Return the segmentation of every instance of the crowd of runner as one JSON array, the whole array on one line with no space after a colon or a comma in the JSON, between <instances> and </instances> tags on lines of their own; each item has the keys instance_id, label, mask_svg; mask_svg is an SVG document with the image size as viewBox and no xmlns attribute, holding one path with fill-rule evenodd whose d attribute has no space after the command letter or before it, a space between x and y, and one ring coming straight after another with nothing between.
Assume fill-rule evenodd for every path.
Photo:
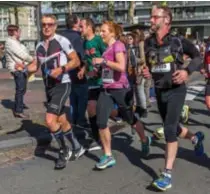
<instances>
[{"instance_id":1,"label":"crowd of runner","mask_svg":"<svg viewBox=\"0 0 210 194\"><path fill-rule=\"evenodd\" d=\"M57 22L55 15L44 15L41 20L43 40L37 44L35 58L27 56L20 61L13 58L11 52L19 52L11 48L12 41L19 31L18 26L12 25L7 26L10 39L6 43L6 56L11 72L14 76L16 85L16 105L13 115L24 118L23 109L24 105L23 98L25 91L19 89L21 82L28 74L36 72L40 67L42 72L47 100L46 123L50 131L56 140L59 147L59 156L55 164L55 169L64 169L69 160L76 160L87 151L102 149L103 154L94 167L101 170L116 165L116 159L112 153L111 142L111 134L108 124L108 119L112 117L116 121L124 120L131 126L132 132L138 134L141 146L142 157L146 158L150 155L150 143L164 137L166 142L164 168L159 178L153 181L152 185L159 190L164 191L172 187L172 172L177 153L178 145L177 137L189 140L197 156L201 156L204 152L203 142L204 134L200 131L193 133L181 124L180 116L187 122L189 107L184 105L187 87L185 83L193 72L200 71L206 78L210 78L210 53L207 46L204 61L195 45L181 35L175 35L171 32L172 12L167 6L153 6L150 18L151 26L149 35L145 37L142 31L136 30L125 35L121 26L112 21L106 21L102 23L99 34L95 32L95 23L89 18L81 19L74 15L68 15L67 24L68 29L60 34L56 34ZM151 107L150 96L151 84L155 91L158 109L162 119L163 127L154 132L153 136L147 136L141 118L147 117L149 107ZM74 133L74 126L86 127L89 123L92 133L92 140L88 146L81 145ZM65 104L68 98L70 99L71 113L71 124L64 111ZM210 82L208 81L206 87L206 104L210 109ZM191 59L188 65L184 67L184 55ZM72 145L70 149L65 139L69 141ZM86 110L89 119L85 118Z\"/></svg>"}]
</instances>

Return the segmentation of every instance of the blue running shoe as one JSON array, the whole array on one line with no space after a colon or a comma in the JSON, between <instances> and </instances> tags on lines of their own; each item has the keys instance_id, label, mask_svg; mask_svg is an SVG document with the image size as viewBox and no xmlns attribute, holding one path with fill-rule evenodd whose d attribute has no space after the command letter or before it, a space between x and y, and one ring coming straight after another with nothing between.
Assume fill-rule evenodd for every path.
<instances>
[{"instance_id":1,"label":"blue running shoe","mask_svg":"<svg viewBox=\"0 0 210 194\"><path fill-rule=\"evenodd\" d=\"M196 156L202 156L204 153L204 148L203 144L204 136L203 132L199 132L195 133L196 138L197 136L198 141L195 145L194 149Z\"/></svg>"},{"instance_id":2,"label":"blue running shoe","mask_svg":"<svg viewBox=\"0 0 210 194\"><path fill-rule=\"evenodd\" d=\"M152 140L150 136L147 137L147 142L146 143L142 142L142 151L143 157L148 157L150 153L150 147Z\"/></svg>"},{"instance_id":3,"label":"blue running shoe","mask_svg":"<svg viewBox=\"0 0 210 194\"><path fill-rule=\"evenodd\" d=\"M96 168L102 170L107 168L110 167L114 166L116 163L116 161L113 156L111 156L103 155L100 159L100 161L96 164Z\"/></svg>"},{"instance_id":4,"label":"blue running shoe","mask_svg":"<svg viewBox=\"0 0 210 194\"><path fill-rule=\"evenodd\" d=\"M171 188L172 186L171 175L166 173L162 172L159 178L152 183L152 186L161 191L165 191Z\"/></svg>"}]
</instances>

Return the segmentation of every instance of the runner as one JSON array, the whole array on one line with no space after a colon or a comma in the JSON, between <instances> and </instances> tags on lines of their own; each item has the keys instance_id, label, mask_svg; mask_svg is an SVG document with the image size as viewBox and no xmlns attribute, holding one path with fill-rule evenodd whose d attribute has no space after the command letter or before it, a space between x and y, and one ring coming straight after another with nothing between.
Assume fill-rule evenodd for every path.
<instances>
[{"instance_id":1,"label":"runner","mask_svg":"<svg viewBox=\"0 0 210 194\"><path fill-rule=\"evenodd\" d=\"M154 82L156 94L158 108L164 124L164 133L166 141L165 168L158 179L153 182L153 186L159 190L164 191L172 187L172 171L178 148L177 135L180 137L191 140L195 147L195 152L199 155L203 154L203 143L204 136L202 132L198 132L194 135L186 128L180 127L179 120L184 103L186 94L186 87L185 82L188 78L188 75L195 71L199 71L202 63L202 61L199 53L193 44L189 41L182 37L172 35L170 32L171 28L172 14L170 9L165 6L154 6L151 15L151 29L154 33L145 42L145 49L147 65L143 71L144 77L150 78L152 76ZM192 59L187 68L183 69L183 54L187 54Z\"/></svg>"},{"instance_id":2,"label":"runner","mask_svg":"<svg viewBox=\"0 0 210 194\"><path fill-rule=\"evenodd\" d=\"M98 127L96 123L96 106L100 91L100 89L102 82L100 75L99 69L93 67L92 63L92 59L95 57L101 57L106 48L106 47L102 40L100 36L96 35L95 34L95 26L93 21L89 18L86 18L81 20L81 33L85 40L84 44L85 56L85 60L87 64L87 66L82 68L80 72L79 73L80 75L85 74L85 70L88 80L88 85L89 89L88 94L88 104L87 109L90 123L92 131L92 135L93 139L89 146L88 151L98 150L101 149L101 144L100 146Z\"/></svg>"},{"instance_id":3,"label":"runner","mask_svg":"<svg viewBox=\"0 0 210 194\"><path fill-rule=\"evenodd\" d=\"M46 90L47 102L46 123L57 142L60 150L59 153L59 157L55 164L55 169L61 169L65 168L67 163L70 158L76 159L83 155L85 151L76 138L73 133L71 125L68 121L65 114L64 110L66 101L69 97L71 85L69 76L68 72L73 69L74 69L80 65L80 61L77 55L68 39L55 33L57 26L57 21L54 15L44 15L41 20L42 24L43 41L39 42L36 48L36 60L24 69L27 72L36 72L41 65L42 74ZM65 143L64 136L71 142L72 146L72 152L69 148ZM17 64L16 68L25 67L20 64Z\"/></svg>"},{"instance_id":4,"label":"runner","mask_svg":"<svg viewBox=\"0 0 210 194\"><path fill-rule=\"evenodd\" d=\"M96 169L104 169L112 166L116 164L116 160L112 154L111 147L111 135L109 127L107 125L109 117L115 103L119 106L120 115L121 115L123 119L136 128L136 130L142 142L142 151L144 156L146 157L149 155L149 151L150 139L145 136L143 126L141 122L137 120L133 113L132 108L132 104L133 94L132 90L129 86L126 73L126 50L125 45L118 39L122 31L120 26L111 21L107 21L102 24L101 31L101 36L105 44L109 45L103 55L103 58L93 58L93 64L96 65L100 64L102 68L102 73L103 87L100 92L100 94L97 105L97 123L99 127L99 131L100 137L103 147L104 154L96 165Z\"/></svg>"}]
</instances>

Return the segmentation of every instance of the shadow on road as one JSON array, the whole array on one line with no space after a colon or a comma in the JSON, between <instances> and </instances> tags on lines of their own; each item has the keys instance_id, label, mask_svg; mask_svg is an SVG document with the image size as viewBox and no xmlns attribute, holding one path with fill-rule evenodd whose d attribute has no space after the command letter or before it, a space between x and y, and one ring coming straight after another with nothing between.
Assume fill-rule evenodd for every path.
<instances>
[{"instance_id":1,"label":"shadow on road","mask_svg":"<svg viewBox=\"0 0 210 194\"><path fill-rule=\"evenodd\" d=\"M182 159L197 165L200 166L205 167L209 169L210 169L210 158L205 154L202 156L196 156L193 149L193 145L192 148L192 150L186 148L180 147L179 147L178 151L177 158ZM155 141L154 143L153 141L153 146L158 147L163 150L165 151L165 143L160 143L162 142ZM152 155L150 158L150 159L154 158L154 159L157 158L159 157L157 156L153 157Z\"/></svg>"},{"instance_id":2,"label":"shadow on road","mask_svg":"<svg viewBox=\"0 0 210 194\"><path fill-rule=\"evenodd\" d=\"M196 121L195 119L191 119L191 117L188 121L188 126L203 126L207 128L210 128L210 123L208 124L206 124L202 122Z\"/></svg>"},{"instance_id":3,"label":"shadow on road","mask_svg":"<svg viewBox=\"0 0 210 194\"><path fill-rule=\"evenodd\" d=\"M141 148L140 144L139 147L139 149L137 149L132 146L131 145L133 141L133 137L123 132L117 134L116 134L115 134L112 139L113 139L113 144L112 146L113 150L117 150L124 154L132 164L140 168L150 175L153 179L157 178L157 175L154 170L147 165L142 161L143 157L143 156L140 150ZM163 157L163 155L162 154L158 154L159 157ZM150 159L150 155L147 159L147 160ZM155 159L156 155L156 153L154 157Z\"/></svg>"},{"instance_id":4,"label":"shadow on road","mask_svg":"<svg viewBox=\"0 0 210 194\"><path fill-rule=\"evenodd\" d=\"M2 98L1 103L4 108L13 110L14 108L14 101L13 101L9 99L3 99Z\"/></svg>"},{"instance_id":5,"label":"shadow on road","mask_svg":"<svg viewBox=\"0 0 210 194\"><path fill-rule=\"evenodd\" d=\"M36 145L35 152L34 150L34 155L46 159L55 161L55 158L52 156L46 153L46 151L55 151L56 149L51 147L50 145L52 140L52 136L50 134L48 129L45 125L34 122L31 120L21 120L22 124L21 127L14 131L6 133L8 134L6 135L15 136L15 134L25 131L27 132L29 136L35 138L37 142Z\"/></svg>"}]
</instances>

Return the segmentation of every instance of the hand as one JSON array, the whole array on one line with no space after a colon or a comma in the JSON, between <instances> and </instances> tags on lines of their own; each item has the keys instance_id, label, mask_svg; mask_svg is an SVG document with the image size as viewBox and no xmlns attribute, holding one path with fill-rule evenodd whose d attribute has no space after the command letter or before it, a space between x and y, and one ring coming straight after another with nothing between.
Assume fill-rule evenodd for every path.
<instances>
[{"instance_id":1,"label":"hand","mask_svg":"<svg viewBox=\"0 0 210 194\"><path fill-rule=\"evenodd\" d=\"M85 72L85 68L81 68L78 73L77 76L79 80L83 79L84 77Z\"/></svg>"},{"instance_id":2,"label":"hand","mask_svg":"<svg viewBox=\"0 0 210 194\"><path fill-rule=\"evenodd\" d=\"M50 73L50 77L52 77L56 79L57 78L62 74L62 70L59 66L59 68L52 69Z\"/></svg>"},{"instance_id":3,"label":"hand","mask_svg":"<svg viewBox=\"0 0 210 194\"><path fill-rule=\"evenodd\" d=\"M177 84L181 84L188 80L188 76L189 78L188 73L186 70L178 70L174 72L172 76L174 77L172 77L173 83Z\"/></svg>"},{"instance_id":4,"label":"hand","mask_svg":"<svg viewBox=\"0 0 210 194\"><path fill-rule=\"evenodd\" d=\"M204 68L203 67L200 71L201 74L204 75L205 78L208 78L208 74Z\"/></svg>"},{"instance_id":5,"label":"hand","mask_svg":"<svg viewBox=\"0 0 210 194\"><path fill-rule=\"evenodd\" d=\"M26 66L22 63L17 64L15 66L15 70L20 71L22 71L25 67Z\"/></svg>"},{"instance_id":6,"label":"hand","mask_svg":"<svg viewBox=\"0 0 210 194\"><path fill-rule=\"evenodd\" d=\"M150 71L149 73L149 68L146 66L144 66L142 70L142 74L144 78L149 79L152 77Z\"/></svg>"},{"instance_id":7,"label":"hand","mask_svg":"<svg viewBox=\"0 0 210 194\"><path fill-rule=\"evenodd\" d=\"M92 62L93 65L102 64L104 60L103 58L94 58L93 57Z\"/></svg>"}]
</instances>

